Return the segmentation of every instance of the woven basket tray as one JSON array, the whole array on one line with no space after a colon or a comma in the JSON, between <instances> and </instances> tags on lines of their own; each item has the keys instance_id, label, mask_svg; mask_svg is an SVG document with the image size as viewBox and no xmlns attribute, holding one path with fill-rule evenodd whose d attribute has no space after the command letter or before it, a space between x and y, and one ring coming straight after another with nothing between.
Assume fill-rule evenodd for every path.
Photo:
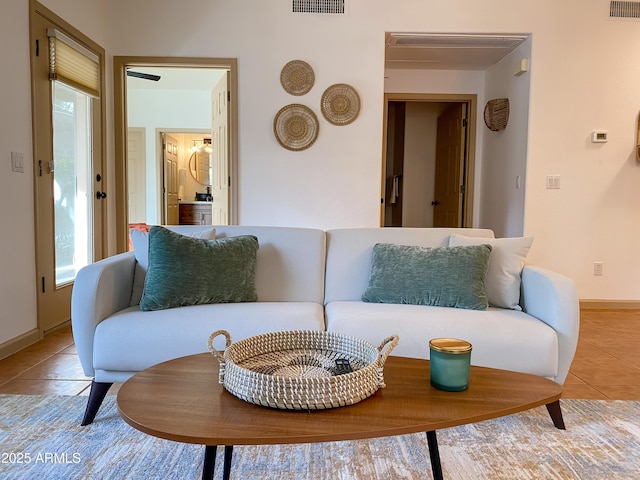
<instances>
[{"instance_id":1,"label":"woven basket tray","mask_svg":"<svg viewBox=\"0 0 640 480\"><path fill-rule=\"evenodd\" d=\"M292 331L268 333L248 338L232 344L230 334L222 329L211 334L208 343L210 352L220 361L219 381L230 393L250 403L279 409L302 410L314 410L331 408L354 404L371 396L380 388L384 387L383 366L390 352L398 343L398 336L387 337L377 348L365 341L339 333L315 331ZM226 348L223 352L213 347L214 339L222 334L226 337Z\"/></svg>"}]
</instances>

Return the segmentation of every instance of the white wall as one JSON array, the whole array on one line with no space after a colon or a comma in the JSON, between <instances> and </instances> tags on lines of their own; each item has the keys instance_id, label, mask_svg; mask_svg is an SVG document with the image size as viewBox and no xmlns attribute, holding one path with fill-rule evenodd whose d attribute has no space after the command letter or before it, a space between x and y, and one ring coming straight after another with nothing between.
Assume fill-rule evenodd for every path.
<instances>
[{"instance_id":1,"label":"white wall","mask_svg":"<svg viewBox=\"0 0 640 480\"><path fill-rule=\"evenodd\" d=\"M636 21L611 21L606 18L606 2L565 2L552 17L573 19L570 8L578 8L582 11L580 20L571 20L567 24L534 29L532 49L530 129L528 147L525 234L536 236L530 260L553 268L574 278L580 298L595 299L640 300L640 253L637 248L640 232L637 220L640 208L640 164L635 160L636 127L640 102L640 67L633 54L640 46L640 24ZM607 144L590 144L589 137L592 130L607 129L611 138ZM547 174L561 174L561 190L546 190L545 181ZM604 277L593 277L593 261L604 261Z\"/></svg>"},{"instance_id":2,"label":"white wall","mask_svg":"<svg viewBox=\"0 0 640 480\"><path fill-rule=\"evenodd\" d=\"M633 156L640 91L640 64L630 55L640 43L639 23L608 20L608 0L557 0L432 0L428 2L413 0L349 0L347 16L292 14L289 0L239 0L233 1L187 0L157 8L152 0L113 0L111 9L120 26L111 41L113 54L179 55L237 57L239 61L240 169L240 222L245 223L298 225L323 227L377 225L379 220L382 91L394 91L395 78L384 81L384 31L469 32L532 32L531 83L524 233L536 237L530 260L574 277L581 298L640 299L640 253L635 253L640 230L634 220L640 204L640 170ZM362 110L357 121L346 127L332 127L321 116L318 143L304 152L294 153L280 149L271 131L274 114L285 104L298 101L318 110L319 98L326 87L339 81L354 84L362 98ZM298 58L308 61L317 73L314 89L303 97L290 97L279 85L279 71L287 61ZM592 129L608 129L611 141L594 148L587 140ZM442 91L455 90L457 84L482 80L443 75ZM554 191L544 189L546 175L551 173L562 175L562 189ZM592 277L592 262L604 260L605 276ZM485 105L484 88L478 88L480 105ZM185 11L198 12L190 17L181 14ZM480 138L477 152L483 152Z\"/></svg>"},{"instance_id":3,"label":"white wall","mask_svg":"<svg viewBox=\"0 0 640 480\"><path fill-rule=\"evenodd\" d=\"M491 68L487 70L485 80L485 95L486 101L497 98L508 98L510 103L509 121L505 130L495 132L488 129L483 120L483 105L479 113L478 126L482 131L484 140L481 157L483 167L480 187L481 201L481 209L480 224L484 227L493 229L497 237L509 237L522 236L524 229L525 198L529 110L530 96L530 72L515 76L514 71L522 58L531 59L531 37ZM518 189L517 176L520 186Z\"/></svg>"},{"instance_id":4,"label":"white wall","mask_svg":"<svg viewBox=\"0 0 640 480\"><path fill-rule=\"evenodd\" d=\"M290 1L261 2L244 0L233 2L187 1L188 5L171 3L158 10L153 2L144 0L140 2L115 1L114 8L121 8L120 32L113 44L113 55L184 55L237 57L239 73L239 222L246 224L292 225L326 227L373 225L378 223L380 203L381 125L380 97L371 95L372 91L382 91L383 73L382 52L385 32L363 30L357 7L350 6L350 14L345 17L292 14ZM300 103L310 106L319 117L320 128L317 141L311 148L301 152L291 152L279 146L272 132L273 118L280 108L290 103ZM332 126L321 116L319 104L323 90L335 83L350 83L361 95L362 104L359 119L345 127ZM307 60L315 70L315 84L310 93L301 97L290 96L280 85L280 71L287 62L294 59ZM142 17L145 23L156 27L145 36L137 35ZM198 13L190 18L181 14L185 9Z\"/></svg>"},{"instance_id":5,"label":"white wall","mask_svg":"<svg viewBox=\"0 0 640 480\"><path fill-rule=\"evenodd\" d=\"M239 93L240 219L241 223L328 227L377 225L379 220L382 111L385 31L464 32L529 32L533 34L524 234L536 236L530 260L573 277L581 298L640 300L640 228L637 221L640 209L640 164L635 160L640 70L633 53L640 47L640 25L634 21L612 21L607 18L608 0L524 0L517 2L506 0L348 0L348 15L290 14L290 0L187 0L159 3L151 0L44 0L45 4L106 48L109 55L133 55L238 57L239 67ZM3 64L2 115L0 119L0 156L5 174L0 176L2 221L10 223L0 241L1 343L35 326L35 265L33 241L33 206L27 0L15 0L3 6L0 37L13 53ZM283 106L296 101L311 106L320 116L320 133L316 145L302 153L289 152L279 147L272 133L273 115ZM353 84L363 100L359 118L347 127L331 127L319 114L319 100L325 88L338 81ZM310 93L300 98L287 95L278 83L281 67L293 58L309 61L316 73L316 84ZM12 174L8 168L11 150L25 152L25 174ZM592 145L587 138L594 129L607 129L610 137L608 144ZM112 109L109 105L108 128L109 178L113 178ZM561 190L545 190L546 174L562 175ZM483 81L448 76L441 89L449 89L450 84ZM592 276L593 261L604 261L604 277ZM107 183L111 207L114 200L114 185ZM111 65L109 61L107 94L111 96ZM111 231L115 230L113 207L109 219ZM399 80L390 77L386 86L391 89Z\"/></svg>"},{"instance_id":6,"label":"white wall","mask_svg":"<svg viewBox=\"0 0 640 480\"><path fill-rule=\"evenodd\" d=\"M0 217L4 226L0 241L0 318L0 344L36 327L35 263L34 258L33 177L29 83L29 39L26 2L11 2L3 7L3 13L0 17L0 42L4 45L11 45L15 55L7 56L2 65L2 87L0 91L0 104L2 108L0 135ZM11 151L24 154L24 173L12 173L11 168Z\"/></svg>"}]
</instances>

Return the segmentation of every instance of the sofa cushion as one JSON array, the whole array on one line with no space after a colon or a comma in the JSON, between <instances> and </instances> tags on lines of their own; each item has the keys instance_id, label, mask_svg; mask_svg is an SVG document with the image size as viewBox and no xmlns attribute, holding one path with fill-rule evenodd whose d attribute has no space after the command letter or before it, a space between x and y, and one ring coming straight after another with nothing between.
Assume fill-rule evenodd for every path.
<instances>
[{"instance_id":1,"label":"sofa cushion","mask_svg":"<svg viewBox=\"0 0 640 480\"><path fill-rule=\"evenodd\" d=\"M545 323L521 311L490 307L485 310L473 310L424 306L389 304L372 304L354 301L338 301L327 304L325 310L327 330L355 336L377 345L387 336L399 335L399 342L392 355L429 359L429 340L440 337L460 338L472 342L471 364L534 374L554 379L558 372L558 336L555 330Z\"/></svg>"},{"instance_id":2,"label":"sofa cushion","mask_svg":"<svg viewBox=\"0 0 640 480\"><path fill-rule=\"evenodd\" d=\"M133 284L130 302L131 306L138 305L141 299L148 265L148 249L149 245L148 238L150 225L148 229L130 229L130 239L136 260ZM216 239L216 229L211 227L189 226L166 226L165 228L189 237L207 239Z\"/></svg>"},{"instance_id":3,"label":"sofa cushion","mask_svg":"<svg viewBox=\"0 0 640 480\"><path fill-rule=\"evenodd\" d=\"M233 342L259 334L275 331L298 330L324 330L324 313L322 304L311 302L274 302L261 302L196 305L174 309L143 312L136 306L119 311L98 324L95 335L94 362L97 381L114 381L119 375L113 372L125 372L118 381L124 380L134 373L158 363L179 357L208 351L207 344L209 336L212 332L223 329L229 332ZM217 348L223 348L222 344L215 343ZM217 360L212 356L211 361L217 364Z\"/></svg>"},{"instance_id":4,"label":"sofa cushion","mask_svg":"<svg viewBox=\"0 0 640 480\"><path fill-rule=\"evenodd\" d=\"M520 297L521 273L528 253L533 241L532 237L501 238L495 239L480 239L456 234L452 234L449 240L449 246L465 246L483 244L488 244L492 246L486 277L486 290L489 304L498 307L521 310L519 303Z\"/></svg>"},{"instance_id":5,"label":"sofa cushion","mask_svg":"<svg viewBox=\"0 0 640 480\"><path fill-rule=\"evenodd\" d=\"M256 258L259 243L255 236L248 235L217 240L206 240L187 237L158 226L152 226L149 233L149 264L140 306L143 311L157 310L189 305L220 303L250 302L258 300L255 285Z\"/></svg>"},{"instance_id":6,"label":"sofa cushion","mask_svg":"<svg viewBox=\"0 0 640 480\"><path fill-rule=\"evenodd\" d=\"M374 245L370 278L368 288L362 296L362 301L377 303L391 303L453 307L478 310L487 309L488 303L485 288L485 279L491 246L485 244L465 247L443 247L433 248L382 243Z\"/></svg>"}]
</instances>

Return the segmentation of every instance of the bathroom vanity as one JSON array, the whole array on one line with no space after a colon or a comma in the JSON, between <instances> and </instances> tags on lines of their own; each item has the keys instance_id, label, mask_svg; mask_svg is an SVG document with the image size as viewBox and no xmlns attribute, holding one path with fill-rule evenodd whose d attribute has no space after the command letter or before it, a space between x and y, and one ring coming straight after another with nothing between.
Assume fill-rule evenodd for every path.
<instances>
[{"instance_id":1,"label":"bathroom vanity","mask_svg":"<svg viewBox=\"0 0 640 480\"><path fill-rule=\"evenodd\" d=\"M193 202L180 202L179 207L179 225L212 225L212 202L202 201L195 201Z\"/></svg>"}]
</instances>

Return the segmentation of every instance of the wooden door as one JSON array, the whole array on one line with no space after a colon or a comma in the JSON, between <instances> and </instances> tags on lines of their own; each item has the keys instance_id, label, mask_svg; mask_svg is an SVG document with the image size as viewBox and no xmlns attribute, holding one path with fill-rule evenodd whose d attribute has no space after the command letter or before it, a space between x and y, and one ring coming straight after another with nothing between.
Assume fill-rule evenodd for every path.
<instances>
[{"instance_id":1,"label":"wooden door","mask_svg":"<svg viewBox=\"0 0 640 480\"><path fill-rule=\"evenodd\" d=\"M435 197L433 202L434 208L434 227L461 227L461 214L463 202L463 181L464 149L466 134L466 105L462 103L454 103L438 118L437 134L435 180Z\"/></svg>"},{"instance_id":2,"label":"wooden door","mask_svg":"<svg viewBox=\"0 0 640 480\"><path fill-rule=\"evenodd\" d=\"M106 169L102 112L105 108L104 92L88 92L83 78L72 86L67 78L50 79L51 59L64 48L58 41L66 45L65 61L83 59L82 64L96 62L100 85L104 70L104 49L37 2L29 2L30 28L33 124L35 235L37 321L40 332L45 333L69 321L71 316L71 295L76 275L79 269L104 257L106 250L106 231L104 227L107 217L106 186L104 177ZM56 36L55 49L46 48L52 35ZM71 62L68 67L76 72L78 67ZM82 43L82 49L75 48Z\"/></svg>"},{"instance_id":3,"label":"wooden door","mask_svg":"<svg viewBox=\"0 0 640 480\"><path fill-rule=\"evenodd\" d=\"M229 170L229 107L228 103L229 97L229 73L225 74L211 92L212 137L212 146L213 150L212 159L212 194L213 198L212 207L212 221L214 225L227 225L229 221L229 187L230 183Z\"/></svg>"},{"instance_id":4,"label":"wooden door","mask_svg":"<svg viewBox=\"0 0 640 480\"><path fill-rule=\"evenodd\" d=\"M145 130L142 128L129 128L127 135L128 150L127 148L128 197L129 223L146 223L146 151Z\"/></svg>"},{"instance_id":5,"label":"wooden door","mask_svg":"<svg viewBox=\"0 0 640 480\"><path fill-rule=\"evenodd\" d=\"M164 223L168 225L175 225L179 224L178 195L179 188L178 167L178 140L174 136L164 134L164 181L165 219Z\"/></svg>"}]
</instances>

